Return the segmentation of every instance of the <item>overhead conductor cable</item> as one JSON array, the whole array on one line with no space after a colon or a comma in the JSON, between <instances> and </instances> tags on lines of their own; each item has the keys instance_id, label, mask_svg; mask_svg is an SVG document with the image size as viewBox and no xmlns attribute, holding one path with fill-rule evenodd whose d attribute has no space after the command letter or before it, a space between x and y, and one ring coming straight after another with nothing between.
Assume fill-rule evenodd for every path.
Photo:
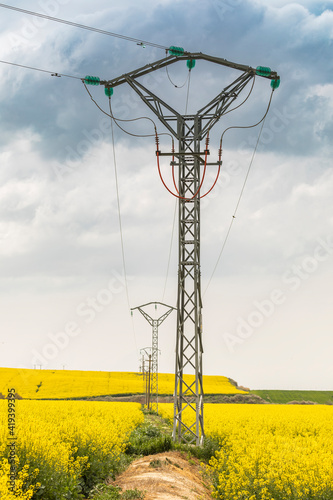
<instances>
[{"instance_id":1,"label":"overhead conductor cable","mask_svg":"<svg viewBox=\"0 0 333 500\"><path fill-rule=\"evenodd\" d=\"M260 121L253 125L249 126L240 126L228 127L223 133L221 137L220 144L220 156L222 152L222 143L223 137L226 131L235 128L241 129L242 128L253 128L262 123L256 144L254 149L246 175L242 186L240 194L237 201L236 206L234 211L228 228L227 233L223 242L222 247L211 275L203 295L205 295L215 273L226 245L228 239L231 231L232 226L236 216L240 203L253 163L254 159L260 140L266 117L268 113L270 107L274 89L273 87L271 94L266 112Z\"/></svg>"},{"instance_id":2,"label":"overhead conductor cable","mask_svg":"<svg viewBox=\"0 0 333 500\"><path fill-rule=\"evenodd\" d=\"M8 9L41 18L75 27L102 34L122 39L129 41L134 42L143 47L148 46L159 48L164 50L168 50L168 47L139 39L115 33L105 30L100 29L77 23L58 18L28 10L0 3L0 7Z\"/></svg>"}]
</instances>

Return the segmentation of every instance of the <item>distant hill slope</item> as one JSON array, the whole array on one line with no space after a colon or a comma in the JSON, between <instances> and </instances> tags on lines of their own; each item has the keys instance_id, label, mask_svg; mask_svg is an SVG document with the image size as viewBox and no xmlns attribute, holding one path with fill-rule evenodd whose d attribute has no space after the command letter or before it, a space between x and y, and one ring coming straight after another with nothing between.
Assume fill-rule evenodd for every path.
<instances>
[{"instance_id":1,"label":"distant hill slope","mask_svg":"<svg viewBox=\"0 0 333 500\"><path fill-rule=\"evenodd\" d=\"M312 402L320 404L333 404L333 391L329 391L293 390L250 390L251 394L255 394L259 396L268 402L278 404L285 404L296 401L301 402Z\"/></svg>"},{"instance_id":2,"label":"distant hill slope","mask_svg":"<svg viewBox=\"0 0 333 500\"><path fill-rule=\"evenodd\" d=\"M0 393L6 397L8 388L14 388L21 397L31 399L52 399L83 398L97 396L115 395L138 394L144 393L144 381L141 373L125 372L82 371L74 370L41 370L6 368L0 368ZM210 394L242 394L247 393L234 386L226 376L203 376L204 392ZM174 374L159 374L158 382L160 394L171 395L174 391ZM186 383L191 384L195 376L185 375Z\"/></svg>"}]
</instances>

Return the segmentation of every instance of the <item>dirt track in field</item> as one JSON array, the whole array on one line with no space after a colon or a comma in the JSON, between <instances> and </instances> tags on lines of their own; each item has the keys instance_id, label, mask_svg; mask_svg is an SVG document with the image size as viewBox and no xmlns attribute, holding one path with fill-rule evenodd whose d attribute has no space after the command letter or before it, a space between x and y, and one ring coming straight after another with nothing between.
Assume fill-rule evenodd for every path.
<instances>
[{"instance_id":1,"label":"dirt track in field","mask_svg":"<svg viewBox=\"0 0 333 500\"><path fill-rule=\"evenodd\" d=\"M141 458L133 462L126 471L115 480L112 485L121 487L123 491L137 489L145 492L144 500L211 500L212 498L209 488L205 483L203 471L198 460L193 458L188 459L186 453L171 451Z\"/></svg>"}]
</instances>

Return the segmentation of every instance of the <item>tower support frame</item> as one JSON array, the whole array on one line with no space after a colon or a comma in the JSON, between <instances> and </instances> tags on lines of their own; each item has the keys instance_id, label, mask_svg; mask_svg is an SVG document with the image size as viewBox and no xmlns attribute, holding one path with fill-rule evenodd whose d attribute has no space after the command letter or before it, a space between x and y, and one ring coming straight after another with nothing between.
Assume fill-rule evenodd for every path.
<instances>
[{"instance_id":1,"label":"tower support frame","mask_svg":"<svg viewBox=\"0 0 333 500\"><path fill-rule=\"evenodd\" d=\"M257 73L254 68L205 54L184 52L184 55L172 55L111 80L101 81L100 84L111 89L126 82L132 88L178 142L178 151L170 153L156 152L161 156L174 156L178 161L173 163L179 167L178 188L179 197L178 226L179 231L178 244L178 281L176 350L173 440L201 445L204 435L202 360L203 354L202 329L202 308L200 258L200 197L201 167L205 162L200 145L211 129L227 111L242 91ZM139 78L181 60L203 60L241 71L240 75L194 115L182 115L141 83ZM277 72L271 71L260 76L273 80L279 79ZM194 379L189 381L188 374L194 375ZM205 165L220 165L219 161Z\"/></svg>"},{"instance_id":2,"label":"tower support frame","mask_svg":"<svg viewBox=\"0 0 333 500\"><path fill-rule=\"evenodd\" d=\"M175 308L166 304L159 302L149 302L151 303L144 304L131 309L131 311L138 310L148 322L152 328L152 337L150 370L149 371L150 375L149 392L150 396L149 401L149 409L158 412L158 356L159 352L158 345L158 328L163 322L171 313ZM168 310L158 318L155 319L147 313L148 312L143 309L147 306L154 305L156 309L158 304L168 308Z\"/></svg>"}]
</instances>

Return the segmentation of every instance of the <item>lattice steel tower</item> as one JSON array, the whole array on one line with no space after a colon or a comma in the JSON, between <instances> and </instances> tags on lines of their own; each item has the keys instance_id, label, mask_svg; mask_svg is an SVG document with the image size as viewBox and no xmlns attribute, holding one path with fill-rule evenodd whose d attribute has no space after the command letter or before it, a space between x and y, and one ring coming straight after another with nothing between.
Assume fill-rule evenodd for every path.
<instances>
[{"instance_id":1,"label":"lattice steel tower","mask_svg":"<svg viewBox=\"0 0 333 500\"><path fill-rule=\"evenodd\" d=\"M160 302L149 302L151 303L144 304L131 309L131 311L138 309L139 311L152 327L151 365L150 385L150 389L151 399L150 408L154 411L158 412L158 355L159 351L158 346L158 328L163 322L171 313L175 308ZM151 305L155 305L155 311L158 304L169 309L157 319L152 318L143 308Z\"/></svg>"},{"instance_id":2,"label":"lattice steel tower","mask_svg":"<svg viewBox=\"0 0 333 500\"><path fill-rule=\"evenodd\" d=\"M178 290L177 313L177 328L174 409L174 425L173 436L174 440L200 444L204 435L203 406L202 357L203 352L202 333L202 310L200 260L200 205L201 167L205 164L206 150L201 149L201 143L221 117L227 111L250 81L257 75L270 79L277 89L279 81L278 74L265 67L254 68L200 53L190 53L176 47L170 47L168 56L158 61L113 79L98 82L105 86L105 92L110 98L114 88L124 83L128 84L140 97L178 142L177 152L163 153L157 150L157 157L171 156L175 158L174 164L179 167L177 192L179 200ZM181 60L186 61L190 70L195 60L203 60L241 71L240 76L218 93L209 103L194 114L182 115L156 95L138 80L143 76ZM184 376L187 372L195 375L193 383L188 383ZM221 160L206 165L221 165ZM184 411L188 416L185 424Z\"/></svg>"}]
</instances>

